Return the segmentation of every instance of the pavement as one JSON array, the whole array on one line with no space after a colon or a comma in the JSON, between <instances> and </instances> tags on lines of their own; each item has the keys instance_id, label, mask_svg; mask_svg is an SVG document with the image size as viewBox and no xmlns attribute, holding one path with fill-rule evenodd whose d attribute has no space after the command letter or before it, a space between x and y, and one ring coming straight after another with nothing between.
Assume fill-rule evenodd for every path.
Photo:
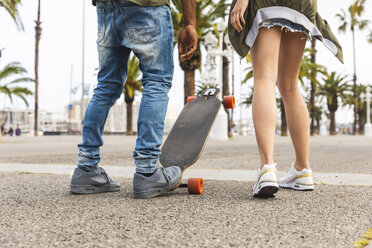
<instances>
[{"instance_id":1,"label":"pavement","mask_svg":"<svg viewBox=\"0 0 372 248\"><path fill-rule=\"evenodd\" d=\"M195 169L194 166L186 170L183 176L183 179L201 177L206 180L240 181L247 182L254 182L257 178L257 170L244 170L222 169ZM368 186L372 186L372 174L348 173L328 173L314 172L313 176L315 184L343 185ZM74 165L38 164L17 164L7 163L1 164L0 162L0 172L38 173L45 174L52 174L71 175L76 166ZM121 177L129 179L132 179L135 172L135 166L107 166L105 170L111 176ZM282 177L287 173L284 171L278 171L278 176Z\"/></svg>"},{"instance_id":2,"label":"pavement","mask_svg":"<svg viewBox=\"0 0 372 248\"><path fill-rule=\"evenodd\" d=\"M358 136L311 137L311 164L317 184L313 192L301 192L281 189L273 199L256 199L252 197L254 174L259 160L254 137L237 137L226 142L209 140L205 150L199 161L187 171L186 177L203 176L205 180L205 190L203 195L189 195L185 189L179 189L162 197L146 200L131 199L131 178L134 168L131 156L136 137L106 136L102 154L101 164L122 186L120 192L81 196L69 194L69 173L76 163L78 136L51 137L4 137L0 147L0 247L226 247L352 247L352 241L359 240L372 224L371 204L372 200L371 178L372 174L372 139ZM281 173L287 170L294 156L289 138L277 137L275 156Z\"/></svg>"},{"instance_id":3,"label":"pavement","mask_svg":"<svg viewBox=\"0 0 372 248\"><path fill-rule=\"evenodd\" d=\"M348 136L320 137L311 137L310 148L310 164L314 172L353 173L372 174L372 137L356 136ZM80 136L45 136L33 138L31 137L13 137L5 136L0 144L0 163L22 163L45 164L66 164L75 165L77 157L77 144L82 141ZM204 169L224 169L247 170L256 170L259 162L259 157L256 145L256 139L252 136L246 137L236 137L227 141L221 141L209 140L201 157L193 168ZM101 149L102 153L101 161L101 165L108 166L112 165L119 166L135 166L132 158L136 137L118 136L104 136L104 145ZM278 170L287 171L294 158L294 152L289 137L281 137L277 136L276 141L274 156L278 165Z\"/></svg>"}]
</instances>

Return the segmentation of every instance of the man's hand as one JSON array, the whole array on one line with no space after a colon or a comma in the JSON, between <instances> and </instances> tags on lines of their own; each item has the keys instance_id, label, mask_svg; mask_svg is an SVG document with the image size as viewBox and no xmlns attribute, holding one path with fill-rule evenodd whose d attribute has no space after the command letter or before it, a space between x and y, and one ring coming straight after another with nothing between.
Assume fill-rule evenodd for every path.
<instances>
[{"instance_id":1,"label":"man's hand","mask_svg":"<svg viewBox=\"0 0 372 248\"><path fill-rule=\"evenodd\" d=\"M242 25L244 26L246 23L244 19L244 14L248 6L249 2L249 0L238 0L231 13L230 20L231 23L234 28L237 32L241 32L243 29Z\"/></svg>"},{"instance_id":2,"label":"man's hand","mask_svg":"<svg viewBox=\"0 0 372 248\"><path fill-rule=\"evenodd\" d=\"M196 30L194 26L192 25L186 25L181 31L179 35L178 42L179 58L180 62L190 59L193 55L197 48L197 42L198 42Z\"/></svg>"}]
</instances>

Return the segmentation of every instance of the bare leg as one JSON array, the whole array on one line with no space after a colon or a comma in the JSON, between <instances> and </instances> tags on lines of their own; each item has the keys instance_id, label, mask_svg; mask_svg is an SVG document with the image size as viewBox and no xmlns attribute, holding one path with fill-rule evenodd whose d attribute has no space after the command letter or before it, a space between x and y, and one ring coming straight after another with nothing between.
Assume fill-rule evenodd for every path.
<instances>
[{"instance_id":1,"label":"bare leg","mask_svg":"<svg viewBox=\"0 0 372 248\"><path fill-rule=\"evenodd\" d=\"M278 63L281 38L282 33L280 28L274 27L269 29L263 28L260 29L258 36L251 50L251 55L254 74L254 94L252 106L252 111L256 137L261 162L260 166L261 170L264 164L274 164L273 156L276 122L277 117L276 96L275 92L278 70Z\"/></svg>"},{"instance_id":2,"label":"bare leg","mask_svg":"<svg viewBox=\"0 0 372 248\"><path fill-rule=\"evenodd\" d=\"M302 33L287 32L283 30L280 49L278 73L278 86L284 103L289 131L295 151L296 156L295 167L299 172L303 169L309 169L308 157L309 151L309 141L310 137L309 120L309 115L308 110L298 88L298 76L307 37Z\"/></svg>"}]
</instances>

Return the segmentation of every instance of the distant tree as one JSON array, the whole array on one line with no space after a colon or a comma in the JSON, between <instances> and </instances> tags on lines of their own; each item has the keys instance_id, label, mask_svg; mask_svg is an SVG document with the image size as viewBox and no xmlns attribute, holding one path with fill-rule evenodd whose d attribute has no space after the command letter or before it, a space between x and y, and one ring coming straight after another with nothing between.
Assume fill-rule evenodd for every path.
<instances>
[{"instance_id":1,"label":"distant tree","mask_svg":"<svg viewBox=\"0 0 372 248\"><path fill-rule=\"evenodd\" d=\"M363 95L366 91L366 86L361 84L358 84L357 87L358 105L358 112L359 122L358 120L359 127L358 131L359 135L364 135L364 126L366 122L367 107L367 103L362 98L362 93Z\"/></svg>"},{"instance_id":2,"label":"distant tree","mask_svg":"<svg viewBox=\"0 0 372 248\"><path fill-rule=\"evenodd\" d=\"M349 79L348 81L347 77L340 74L336 74L336 72L332 72L331 74L326 74L323 80L323 84L320 85L319 93L326 98L328 110L330 111L330 135L336 135L336 128L335 113L338 109L339 105L339 98L344 102L347 94L350 90Z\"/></svg>"},{"instance_id":3,"label":"distant tree","mask_svg":"<svg viewBox=\"0 0 372 248\"><path fill-rule=\"evenodd\" d=\"M368 27L369 20L361 19L361 15L363 14L365 9L364 6L365 0L356 0L348 9L348 15L344 9L341 9L341 13L336 15L340 22L339 31L342 32L346 32L346 30L350 30L352 34L353 48L354 73L353 78L353 85L354 107L354 115L353 134L356 135L356 128L358 116L357 111L358 113L357 90L357 77L356 66L355 37L355 33L356 29L363 30Z\"/></svg>"},{"instance_id":4,"label":"distant tree","mask_svg":"<svg viewBox=\"0 0 372 248\"><path fill-rule=\"evenodd\" d=\"M41 31L40 10L40 0L38 0L37 19L35 22L36 23L35 30L35 111L34 128L34 132L35 136L38 136L39 131L38 112L38 103L39 97L38 93L39 83L39 47L41 35Z\"/></svg>"},{"instance_id":5,"label":"distant tree","mask_svg":"<svg viewBox=\"0 0 372 248\"><path fill-rule=\"evenodd\" d=\"M132 55L128 63L128 70L127 79L124 85L124 98L126 105L127 128L126 135L133 135L133 104L135 96L136 91L138 91L142 92L142 87L140 75L141 75L139 68L139 62L136 56Z\"/></svg>"},{"instance_id":6,"label":"distant tree","mask_svg":"<svg viewBox=\"0 0 372 248\"><path fill-rule=\"evenodd\" d=\"M22 75L26 73L27 73L26 69L21 66L19 62L14 62L5 66L4 68L0 69L0 93L5 94L9 97L10 101L13 102L13 96L16 96L23 100L26 105L27 106L28 106L28 102L26 98L26 96L32 95L32 93L29 89L25 87L21 87L17 86L17 84L27 82L34 82L34 80L28 77L19 77L15 79L10 79L16 77L14 76Z\"/></svg>"},{"instance_id":7,"label":"distant tree","mask_svg":"<svg viewBox=\"0 0 372 248\"><path fill-rule=\"evenodd\" d=\"M361 84L357 84L357 91L358 111L357 109L358 117L358 126L359 124L358 133L359 135L363 135L364 133L364 126L366 122L367 113L366 108L367 110L367 106L366 101L365 102L363 98L362 100L362 93L363 95L366 91L366 86ZM353 94L350 94L345 96L344 105L347 106L353 106L354 102L354 99Z\"/></svg>"}]
</instances>

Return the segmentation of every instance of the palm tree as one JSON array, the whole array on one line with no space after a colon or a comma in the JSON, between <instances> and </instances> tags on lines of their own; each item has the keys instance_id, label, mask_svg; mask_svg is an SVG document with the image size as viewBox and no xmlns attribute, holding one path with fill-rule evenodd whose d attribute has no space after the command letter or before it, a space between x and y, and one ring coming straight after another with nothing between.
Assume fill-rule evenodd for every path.
<instances>
[{"instance_id":1,"label":"palm tree","mask_svg":"<svg viewBox=\"0 0 372 248\"><path fill-rule=\"evenodd\" d=\"M201 53L200 46L203 42L206 34L213 29L212 22L221 17L222 16L226 15L227 5L224 0L220 0L216 3L213 2L213 0L196 0L196 8L195 13L197 22L196 27L199 42L198 43L197 49L192 58L186 61L180 63L181 68L184 72L184 103L186 103L188 96L193 96L195 93L195 70L201 68ZM174 32L174 45L176 45L179 34L183 27L182 8L180 0L172 0L172 17Z\"/></svg>"},{"instance_id":2,"label":"palm tree","mask_svg":"<svg viewBox=\"0 0 372 248\"><path fill-rule=\"evenodd\" d=\"M366 92L366 86L361 84L358 84L357 87L358 105L359 127L358 131L359 135L363 135L364 133L364 126L366 122L367 106L366 102L361 98L362 94Z\"/></svg>"},{"instance_id":3,"label":"palm tree","mask_svg":"<svg viewBox=\"0 0 372 248\"><path fill-rule=\"evenodd\" d=\"M126 104L126 108L127 114L126 112L127 122L127 129L126 134L129 135L133 135L133 130L132 126L133 118L133 104L135 96L136 91L141 91L142 93L142 86L140 78L139 62L137 58L133 55L132 56L129 60L128 65L128 70L127 79L124 86L124 99Z\"/></svg>"},{"instance_id":4,"label":"palm tree","mask_svg":"<svg viewBox=\"0 0 372 248\"><path fill-rule=\"evenodd\" d=\"M26 98L26 96L32 95L32 92L28 89L24 87L18 87L17 84L19 83L30 82L34 82L34 80L28 77L20 77L0 85L0 93L6 94L9 98L12 103L13 101L13 96L16 96L23 100L26 105L27 106L28 106L28 102ZM19 62L12 62L14 63L10 63L0 70L0 82L5 81L9 78L27 73L26 69L21 66Z\"/></svg>"},{"instance_id":5,"label":"palm tree","mask_svg":"<svg viewBox=\"0 0 372 248\"><path fill-rule=\"evenodd\" d=\"M21 4L21 0L0 0L0 8L4 8L7 13L8 11L8 13L14 21L17 26L18 29L20 30L24 30L24 28L21 20L19 15L19 11L18 9Z\"/></svg>"},{"instance_id":6,"label":"palm tree","mask_svg":"<svg viewBox=\"0 0 372 248\"><path fill-rule=\"evenodd\" d=\"M38 72L39 60L39 47L41 35L41 31L40 12L40 0L38 0L38 5L37 20L34 22L36 23L35 30L35 111L34 130L35 136L38 136L38 98L39 78Z\"/></svg>"},{"instance_id":7,"label":"palm tree","mask_svg":"<svg viewBox=\"0 0 372 248\"><path fill-rule=\"evenodd\" d=\"M328 110L330 111L330 135L337 135L336 130L335 113L339 106L339 97L342 101L346 101L345 100L347 93L350 89L349 81L346 76L336 74L336 72L332 72L331 74L327 74L323 79L324 84L320 85L319 93L326 98Z\"/></svg>"},{"instance_id":8,"label":"palm tree","mask_svg":"<svg viewBox=\"0 0 372 248\"><path fill-rule=\"evenodd\" d=\"M353 81L354 111L354 115L353 134L356 135L357 113L358 109L357 94L357 85L356 64L355 41L355 29L364 30L368 25L369 21L360 18L364 11L364 0L356 0L348 9L349 15L342 8L340 13L336 15L342 24L338 27L340 32L346 32L347 28L352 32L353 50L353 56L354 70Z\"/></svg>"}]
</instances>

